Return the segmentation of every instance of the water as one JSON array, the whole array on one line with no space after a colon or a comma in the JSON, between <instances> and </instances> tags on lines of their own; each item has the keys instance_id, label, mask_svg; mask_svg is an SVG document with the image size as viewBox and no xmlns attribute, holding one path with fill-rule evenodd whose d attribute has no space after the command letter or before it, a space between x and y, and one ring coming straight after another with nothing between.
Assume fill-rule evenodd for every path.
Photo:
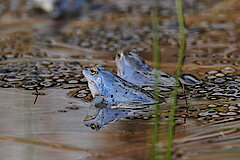
<instances>
[{"instance_id":1,"label":"water","mask_svg":"<svg viewBox=\"0 0 240 160\"><path fill-rule=\"evenodd\" d=\"M1 35L0 42L0 100L1 104L0 111L0 159L70 159L74 160L85 159L149 159L151 151L151 139L152 125L151 114L141 117L124 118L106 125L97 132L84 125L84 120L89 113L91 96L81 72L82 66L88 65L102 64L112 71L116 71L114 59L115 54L118 49L127 49L136 48L141 51L141 55L148 63L152 65L151 44L152 31L151 22L148 16L150 5L146 0L138 4L123 1L111 3L107 1L96 2L89 4L84 14L77 18L70 15L66 19L53 20L52 13L40 13L32 8L34 4L30 1L12 1L1 2L0 31ZM184 73L191 73L208 82L208 85L196 86L187 90L188 104L187 108L183 94L177 109L174 159L228 159L239 159L239 116L240 112L239 101L239 88L233 87L239 87L239 34L238 27L240 22L238 16L240 5L236 0L229 1L206 1L200 2L192 1L186 2L187 46L187 52L186 63L184 67ZM162 58L161 70L173 74L178 50L177 31L177 25L175 17L175 10L172 6L174 2L165 2L161 1L160 20ZM160 152L164 153L164 144L166 140L168 111L168 103L162 106L160 128ZM30 83L25 87L28 81L36 83L37 87ZM164 96L169 97L170 92L166 92ZM40 95L36 98L36 88ZM168 97L167 102L171 101Z\"/></svg>"}]
</instances>

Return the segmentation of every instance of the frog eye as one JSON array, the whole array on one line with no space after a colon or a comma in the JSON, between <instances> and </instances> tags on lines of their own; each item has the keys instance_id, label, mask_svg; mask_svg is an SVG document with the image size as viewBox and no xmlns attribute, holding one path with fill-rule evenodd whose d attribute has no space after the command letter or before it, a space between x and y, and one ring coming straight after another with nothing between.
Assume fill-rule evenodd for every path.
<instances>
[{"instance_id":1,"label":"frog eye","mask_svg":"<svg viewBox=\"0 0 240 160\"><path fill-rule=\"evenodd\" d=\"M90 125L91 129L96 130L96 131L99 130L99 126L95 124L92 124Z\"/></svg>"},{"instance_id":2,"label":"frog eye","mask_svg":"<svg viewBox=\"0 0 240 160\"><path fill-rule=\"evenodd\" d=\"M118 59L120 60L123 56L123 54L122 53L118 53L117 56Z\"/></svg>"},{"instance_id":3,"label":"frog eye","mask_svg":"<svg viewBox=\"0 0 240 160\"><path fill-rule=\"evenodd\" d=\"M90 74L93 75L98 74L98 72L96 68L92 68L91 70L90 68Z\"/></svg>"}]
</instances>

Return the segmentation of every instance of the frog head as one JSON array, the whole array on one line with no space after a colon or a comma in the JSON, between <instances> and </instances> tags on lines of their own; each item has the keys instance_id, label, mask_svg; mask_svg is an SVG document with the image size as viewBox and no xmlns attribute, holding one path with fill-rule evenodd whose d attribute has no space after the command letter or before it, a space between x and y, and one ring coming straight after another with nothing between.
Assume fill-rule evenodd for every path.
<instances>
[{"instance_id":1,"label":"frog head","mask_svg":"<svg viewBox=\"0 0 240 160\"><path fill-rule=\"evenodd\" d=\"M125 51L127 52L121 51L119 51L116 56L116 61L118 76L123 77L128 74L137 71L145 71L147 72L152 71L152 68L147 64L145 62L139 55L139 52L135 50L130 50L132 51Z\"/></svg>"},{"instance_id":2,"label":"frog head","mask_svg":"<svg viewBox=\"0 0 240 160\"><path fill-rule=\"evenodd\" d=\"M101 115L101 110L100 108L92 107L91 107L89 112L86 116L83 122L85 126L89 127L93 130L97 131L104 125L100 122L103 122L97 119L99 118L97 118L100 113Z\"/></svg>"},{"instance_id":3,"label":"frog head","mask_svg":"<svg viewBox=\"0 0 240 160\"><path fill-rule=\"evenodd\" d=\"M85 77L87 79L89 88L94 98L97 95L105 95L106 92L108 92L108 89L111 88L110 85L113 81L114 77L112 73L104 68L105 67L101 65L97 65L97 66L89 68L85 68L83 71L83 74Z\"/></svg>"}]
</instances>

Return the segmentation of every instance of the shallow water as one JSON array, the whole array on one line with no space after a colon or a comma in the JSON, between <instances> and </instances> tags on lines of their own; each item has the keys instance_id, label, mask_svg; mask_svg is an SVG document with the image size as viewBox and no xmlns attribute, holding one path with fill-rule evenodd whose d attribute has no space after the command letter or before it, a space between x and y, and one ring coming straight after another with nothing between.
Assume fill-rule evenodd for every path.
<instances>
[{"instance_id":1,"label":"shallow water","mask_svg":"<svg viewBox=\"0 0 240 160\"><path fill-rule=\"evenodd\" d=\"M141 51L141 55L151 66L152 62L151 49L151 22L149 16L149 4L142 0L140 4L117 2L114 8L109 1L103 1L103 7L87 13L80 18L76 19L52 20L50 14L42 14L32 9L30 1L21 1L25 3L14 3L18 0L1 3L0 32L1 36L0 43L1 50L0 55L0 124L0 159L10 160L15 159L69 159L73 160L86 159L149 159L151 154L151 143L152 121L149 117L125 118L109 124L96 132L85 126L83 122L89 111L91 97L87 89L86 80L82 77L81 70L82 66L89 65L102 64L112 71L116 71L114 57L117 50L121 48L136 48ZM212 96L212 89L207 90L202 86L187 91L188 107L183 99L179 101L176 118L176 129L173 159L213 159L230 159L234 160L239 158L240 140L239 127L240 101L236 94L227 94L226 83L219 79L215 81L225 90L218 91L227 95L221 96ZM239 28L240 22L238 17L240 6L238 0L228 1L205 1L201 2L191 1L186 4L187 46L186 63L184 67L184 72L193 74L210 83L222 77L228 82L235 81L239 84L239 66L240 62L239 55ZM174 16L175 12L171 2L165 2L161 1L162 7L160 11L160 22L162 59L161 69L166 72L174 74L176 57L178 51L177 32L177 24ZM167 131L167 117L170 98L167 98L168 104L161 106L160 137L159 145L162 153L164 153ZM11 76L21 75L24 80L12 81L14 77L4 77L6 68L19 71L10 73ZM37 83L46 82L36 88L39 94L36 99L36 92L33 86L24 87L26 80ZM41 76L37 73L41 71L46 74ZM26 10L25 2L29 5ZM168 97L170 93L163 93ZM139 5L143 7L135 7Z\"/></svg>"}]
</instances>

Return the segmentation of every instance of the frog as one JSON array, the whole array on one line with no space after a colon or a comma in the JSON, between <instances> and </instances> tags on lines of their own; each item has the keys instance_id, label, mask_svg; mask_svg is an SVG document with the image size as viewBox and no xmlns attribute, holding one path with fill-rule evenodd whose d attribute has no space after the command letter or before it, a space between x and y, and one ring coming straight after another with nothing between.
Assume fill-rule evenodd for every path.
<instances>
[{"instance_id":1,"label":"frog","mask_svg":"<svg viewBox=\"0 0 240 160\"><path fill-rule=\"evenodd\" d=\"M154 78L154 74L158 75L158 79L157 81L159 85L165 87L174 86L176 82L176 80L174 77L167 73L154 69L147 64L139 55L139 51L133 50L125 52L121 50L117 53L116 57L117 75L126 80L138 85L149 84L153 85L155 81Z\"/></svg>"},{"instance_id":2,"label":"frog","mask_svg":"<svg viewBox=\"0 0 240 160\"><path fill-rule=\"evenodd\" d=\"M88 86L93 97L94 98L92 102L93 105L101 107L101 105L114 105L124 103L130 103L134 104L139 103L156 103L156 102L152 93L143 89L140 87L132 83L127 81L115 74L108 70L102 65L98 65L94 67L85 67L83 71L83 75L84 75L88 83ZM160 103L164 103L165 99L163 95L159 94L158 97L158 102Z\"/></svg>"},{"instance_id":3,"label":"frog","mask_svg":"<svg viewBox=\"0 0 240 160\"><path fill-rule=\"evenodd\" d=\"M176 86L176 78L169 74L153 68L146 63L144 59L141 58L138 51L136 50L124 51L120 50L116 55L115 62L116 60L117 71L117 75L124 79L137 85L149 85L153 86L154 85L156 80L154 79L157 79L157 84L161 87L172 87ZM193 75L189 74L182 74L181 78L179 79L182 84L191 86L194 85L200 84L203 82L202 81Z\"/></svg>"}]
</instances>

